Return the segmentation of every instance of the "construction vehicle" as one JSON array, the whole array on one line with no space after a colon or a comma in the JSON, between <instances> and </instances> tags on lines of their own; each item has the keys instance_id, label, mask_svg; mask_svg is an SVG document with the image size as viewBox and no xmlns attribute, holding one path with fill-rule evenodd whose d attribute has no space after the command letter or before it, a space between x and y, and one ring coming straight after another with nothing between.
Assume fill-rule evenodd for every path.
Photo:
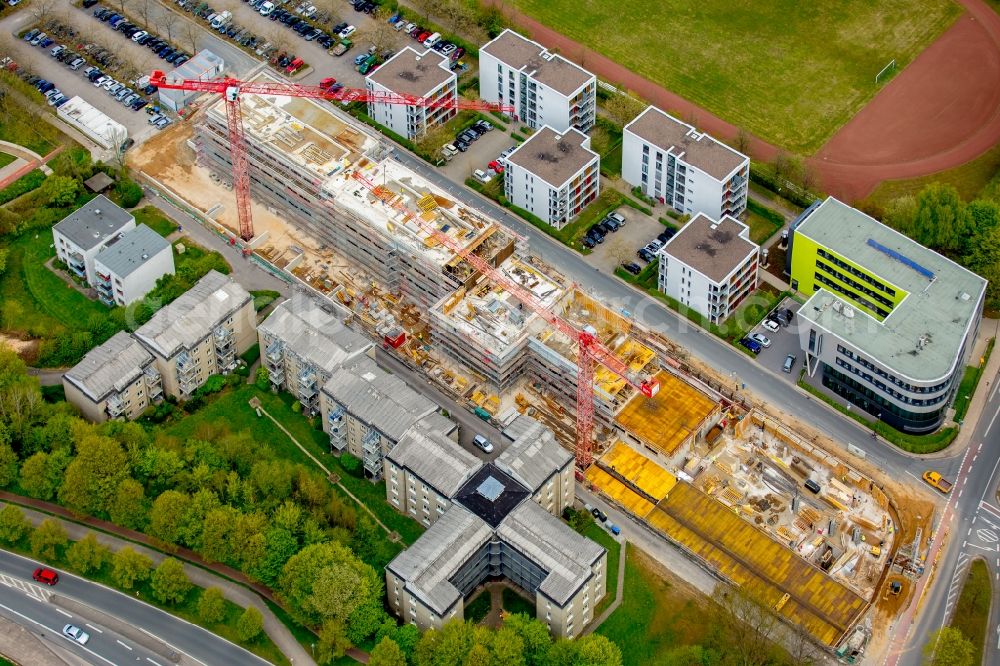
<instances>
[{"instance_id":1,"label":"construction vehicle","mask_svg":"<svg viewBox=\"0 0 1000 666\"><path fill-rule=\"evenodd\" d=\"M949 493L953 486L952 482L946 481L938 471L928 470L923 473L922 477L924 481L942 493L945 494Z\"/></svg>"},{"instance_id":2,"label":"construction vehicle","mask_svg":"<svg viewBox=\"0 0 1000 666\"><path fill-rule=\"evenodd\" d=\"M347 52L353 45L353 41L342 39L331 49L330 48L329 53L335 56L340 56Z\"/></svg>"}]
</instances>

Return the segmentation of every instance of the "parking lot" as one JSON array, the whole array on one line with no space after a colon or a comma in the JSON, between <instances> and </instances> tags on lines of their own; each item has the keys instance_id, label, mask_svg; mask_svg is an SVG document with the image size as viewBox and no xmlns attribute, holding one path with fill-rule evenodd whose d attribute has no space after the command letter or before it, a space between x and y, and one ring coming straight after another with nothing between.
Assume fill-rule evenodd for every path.
<instances>
[{"instance_id":1,"label":"parking lot","mask_svg":"<svg viewBox=\"0 0 1000 666\"><path fill-rule=\"evenodd\" d=\"M496 128L488 132L473 143L465 153L460 152L448 163L442 168L443 172L454 181L461 183L467 178L471 177L476 169L487 171L488 163L497 159L501 152L515 145L516 141L512 138L508 132ZM502 175L497 175L490 171L494 178L502 178Z\"/></svg>"},{"instance_id":2,"label":"parking lot","mask_svg":"<svg viewBox=\"0 0 1000 666\"><path fill-rule=\"evenodd\" d=\"M603 243L598 244L585 259L590 264L603 271L613 272L616 267L623 263L633 262L643 268L648 263L637 256L637 251L667 229L656 220L639 212L628 206L623 206L615 211L626 219L625 226L605 236Z\"/></svg>"},{"instance_id":3,"label":"parking lot","mask_svg":"<svg viewBox=\"0 0 1000 666\"><path fill-rule=\"evenodd\" d=\"M763 326L763 322L753 329L750 333L760 333L771 341L770 347L763 349L757 356L757 362L777 373L780 377L795 384L804 361L798 335L800 319L797 315L800 304L787 296L777 307L791 309L796 315L788 326L779 328L777 332L766 330ZM796 361L791 373L783 373L783 365L788 354L795 355Z\"/></svg>"}]
</instances>

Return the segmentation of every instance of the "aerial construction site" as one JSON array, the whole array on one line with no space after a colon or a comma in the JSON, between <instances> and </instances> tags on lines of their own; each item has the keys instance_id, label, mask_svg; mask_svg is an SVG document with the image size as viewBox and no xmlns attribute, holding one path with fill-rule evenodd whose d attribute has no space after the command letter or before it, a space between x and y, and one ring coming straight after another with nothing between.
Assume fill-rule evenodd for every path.
<instances>
[{"instance_id":1,"label":"aerial construction site","mask_svg":"<svg viewBox=\"0 0 1000 666\"><path fill-rule=\"evenodd\" d=\"M663 337L599 302L530 253L525 238L451 196L396 160L382 138L326 102L250 95L242 100L257 233L252 242L256 261L347 307L354 322L483 418L502 424L525 412L548 425L567 448L574 445L579 345L521 300L520 294L602 343L631 375L657 379L661 390L648 398L618 373L598 364L594 378L595 464L585 471L585 482L682 549L719 578L750 589L790 621L827 646L843 645L875 599L897 547L897 525L887 498L873 480L762 413L746 409L687 372ZM133 162L155 186L183 200L222 234L235 238L238 228L232 202L230 157L224 103L216 100L198 111L187 125L164 132L143 146ZM472 254L493 267L504 280L490 279L468 261Z\"/></svg>"}]
</instances>

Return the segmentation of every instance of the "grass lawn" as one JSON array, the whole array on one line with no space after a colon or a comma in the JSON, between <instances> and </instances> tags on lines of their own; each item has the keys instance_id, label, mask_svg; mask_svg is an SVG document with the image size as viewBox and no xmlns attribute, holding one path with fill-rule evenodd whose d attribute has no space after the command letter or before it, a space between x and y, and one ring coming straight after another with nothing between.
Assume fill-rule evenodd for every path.
<instances>
[{"instance_id":1,"label":"grass lawn","mask_svg":"<svg viewBox=\"0 0 1000 666\"><path fill-rule=\"evenodd\" d=\"M162 236L167 237L176 230L178 225L167 217L163 212L153 206L146 206L132 211L137 225L144 224L148 226Z\"/></svg>"},{"instance_id":2,"label":"grass lawn","mask_svg":"<svg viewBox=\"0 0 1000 666\"><path fill-rule=\"evenodd\" d=\"M984 560L978 559L971 564L968 576L964 583L956 606L955 613L950 625L960 630L974 646L976 651L972 664L983 664L983 652L990 612L992 592L988 568Z\"/></svg>"},{"instance_id":3,"label":"grass lawn","mask_svg":"<svg viewBox=\"0 0 1000 666\"><path fill-rule=\"evenodd\" d=\"M259 312L281 296L280 292L272 290L258 290L250 292L254 300L253 304L256 312Z\"/></svg>"},{"instance_id":4,"label":"grass lawn","mask_svg":"<svg viewBox=\"0 0 1000 666\"><path fill-rule=\"evenodd\" d=\"M750 211L747 215L746 223L750 228L750 238L752 242L763 246L778 230L781 226L775 224L770 220L754 212Z\"/></svg>"},{"instance_id":5,"label":"grass lawn","mask_svg":"<svg viewBox=\"0 0 1000 666\"><path fill-rule=\"evenodd\" d=\"M485 589L481 589L475 598L465 606L465 616L466 620L476 623L481 622L490 612L492 605L490 592Z\"/></svg>"},{"instance_id":6,"label":"grass lawn","mask_svg":"<svg viewBox=\"0 0 1000 666\"><path fill-rule=\"evenodd\" d=\"M12 155L6 153L0 152L0 169L12 163L16 158Z\"/></svg>"},{"instance_id":7,"label":"grass lawn","mask_svg":"<svg viewBox=\"0 0 1000 666\"><path fill-rule=\"evenodd\" d=\"M962 380L956 394L954 405L956 411L954 419L958 422L963 421L982 375L983 371L992 351L996 339L992 339L988 344L985 354L978 365L966 367Z\"/></svg>"},{"instance_id":8,"label":"grass lawn","mask_svg":"<svg viewBox=\"0 0 1000 666\"><path fill-rule=\"evenodd\" d=\"M512 589L505 587L502 591L502 604L503 608L507 613L514 614L522 613L531 617L535 617L536 611L536 606L534 601L528 599Z\"/></svg>"},{"instance_id":9,"label":"grass lawn","mask_svg":"<svg viewBox=\"0 0 1000 666\"><path fill-rule=\"evenodd\" d=\"M617 593L618 583L617 579L621 552L621 543L616 540L601 526L595 522L590 524L583 530L582 534L606 548L608 552L607 561L607 592L605 597L599 602L594 611L595 618L601 614L614 600Z\"/></svg>"},{"instance_id":10,"label":"grass lawn","mask_svg":"<svg viewBox=\"0 0 1000 666\"><path fill-rule=\"evenodd\" d=\"M517 9L727 120L768 141L795 152L813 153L875 94L874 77L893 57L902 69L961 14L960 6L948 0L843 0L839 2L803 3L796 0L766 0L750 3L734 3L730 0L704 0L700 2L641 0L629 3L565 0L521 0Z\"/></svg>"},{"instance_id":11,"label":"grass lawn","mask_svg":"<svg viewBox=\"0 0 1000 666\"><path fill-rule=\"evenodd\" d=\"M0 76L4 83L9 85L15 90L38 101L38 108L29 113L11 99L8 112L0 114L0 139L23 146L42 156L46 155L62 143L72 143L56 127L41 119L38 114L45 113L43 100L37 92L12 73L3 71Z\"/></svg>"}]
</instances>

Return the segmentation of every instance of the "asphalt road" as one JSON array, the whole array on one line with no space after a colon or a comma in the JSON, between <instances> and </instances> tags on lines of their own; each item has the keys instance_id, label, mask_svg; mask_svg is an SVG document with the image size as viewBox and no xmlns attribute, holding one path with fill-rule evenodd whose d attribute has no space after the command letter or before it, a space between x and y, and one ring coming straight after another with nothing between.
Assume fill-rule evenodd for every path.
<instances>
[{"instance_id":1,"label":"asphalt road","mask_svg":"<svg viewBox=\"0 0 1000 666\"><path fill-rule=\"evenodd\" d=\"M130 625L141 628L173 648L206 665L225 664L268 664L264 660L210 632L124 594L61 571L59 584L50 588L34 584L30 576L37 562L0 549L0 583L7 586L0 600L0 612L34 632L57 632L60 639L62 627L68 623L76 624L92 635L86 646L75 645L81 655L102 666L138 662L166 666L169 662L165 657L123 637L111 628L89 619L104 614ZM57 595L70 599L94 612L92 616L85 610L69 614L48 595Z\"/></svg>"}]
</instances>

